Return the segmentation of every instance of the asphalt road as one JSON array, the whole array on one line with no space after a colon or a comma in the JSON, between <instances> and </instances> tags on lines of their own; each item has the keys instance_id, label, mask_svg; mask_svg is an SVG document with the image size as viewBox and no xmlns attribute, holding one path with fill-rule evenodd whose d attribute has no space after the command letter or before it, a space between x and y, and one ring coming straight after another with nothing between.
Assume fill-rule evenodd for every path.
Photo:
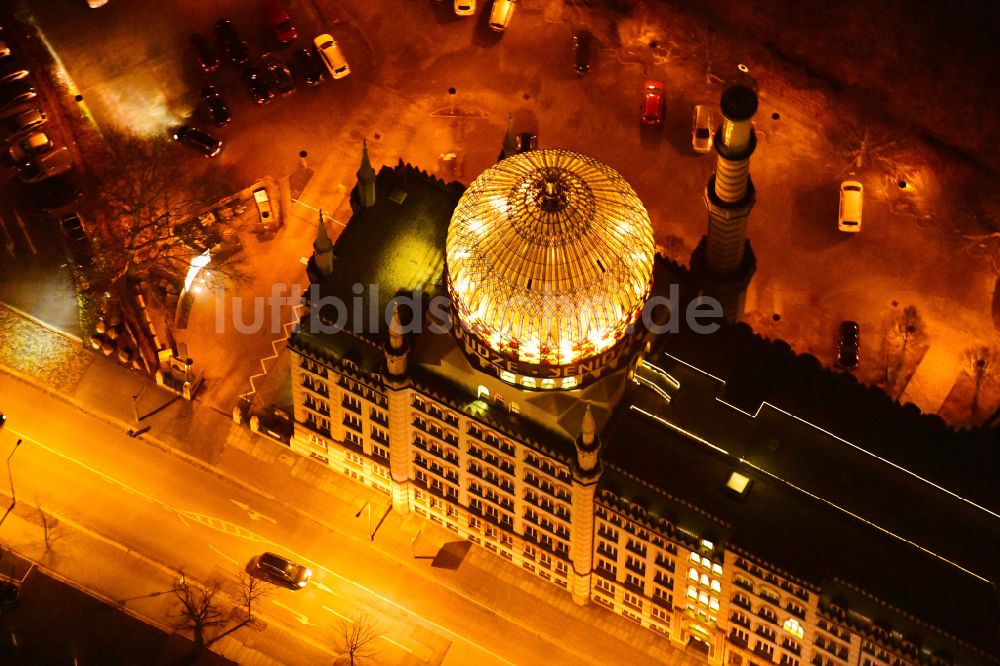
<instances>
[{"instance_id":1,"label":"asphalt road","mask_svg":"<svg viewBox=\"0 0 1000 666\"><path fill-rule=\"evenodd\" d=\"M273 480L253 479L262 492L166 453L61 400L0 373L0 392L9 421L0 434L0 451L11 451L17 438L23 440L10 464L19 511L44 510L58 521L50 530L51 545L41 559L107 598L141 600L152 590L168 590L181 571L193 583L219 582L229 600L239 600L238 574L253 557L267 550L283 554L314 569L313 582L303 590L271 589L257 604L255 613L268 627L254 640L262 651L270 639L283 663L308 663L318 655L329 654L339 624L364 614L373 619L383 632L378 644L380 660L386 663L507 664L537 663L540 657L554 664L606 663L607 659L634 658L641 646L598 638L622 626L645 632L599 608L580 609L580 618L548 605L545 595L557 596L564 606L573 606L563 593L500 561L502 594L493 600L441 582L416 555L432 555L441 544L398 533L402 525L393 517L378 527L388 499L376 494L369 499L380 547L374 547L368 537L364 505L343 504L321 524L305 515L321 507L296 506L283 496L282 489L306 481L275 473ZM9 518L0 531L4 543L39 550L40 524L27 534L15 534ZM514 589L511 578L526 577L539 597ZM683 664L692 660L678 650L670 663ZM643 640L671 649L650 633ZM176 621L175 615L161 613L160 623ZM496 558L485 553L473 556L474 572L477 558ZM401 553L384 545L399 542ZM88 545L81 542L82 537L99 540ZM523 619L542 616L543 623ZM101 555L110 545L113 555ZM474 576L489 576L488 568ZM462 566L460 553L453 566Z\"/></svg>"}]
</instances>

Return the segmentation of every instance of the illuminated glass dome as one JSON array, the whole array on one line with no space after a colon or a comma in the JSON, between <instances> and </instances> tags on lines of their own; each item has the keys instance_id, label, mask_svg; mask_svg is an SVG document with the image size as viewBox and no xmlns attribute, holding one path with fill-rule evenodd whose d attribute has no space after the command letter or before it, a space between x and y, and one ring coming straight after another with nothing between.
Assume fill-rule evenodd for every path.
<instances>
[{"instance_id":1,"label":"illuminated glass dome","mask_svg":"<svg viewBox=\"0 0 1000 666\"><path fill-rule=\"evenodd\" d=\"M646 210L631 187L615 170L586 156L563 150L539 150L511 156L481 174L463 194L453 215L446 240L447 266L451 299L461 325L494 351L520 363L546 366L574 364L613 348L640 314L651 285L654 251L652 228Z\"/></svg>"}]
</instances>

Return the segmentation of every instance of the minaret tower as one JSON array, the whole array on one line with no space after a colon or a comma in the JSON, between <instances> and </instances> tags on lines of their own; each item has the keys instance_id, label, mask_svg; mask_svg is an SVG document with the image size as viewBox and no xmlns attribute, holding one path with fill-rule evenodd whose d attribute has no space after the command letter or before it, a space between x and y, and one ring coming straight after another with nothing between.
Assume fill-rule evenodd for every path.
<instances>
[{"instance_id":1,"label":"minaret tower","mask_svg":"<svg viewBox=\"0 0 1000 666\"><path fill-rule=\"evenodd\" d=\"M361 207L365 208L372 207L375 202L375 186L376 174L370 162L367 149L367 142L365 138L363 145L363 151L361 163L357 173L359 200Z\"/></svg>"},{"instance_id":2,"label":"minaret tower","mask_svg":"<svg viewBox=\"0 0 1000 666\"><path fill-rule=\"evenodd\" d=\"M313 244L314 252L314 263L320 277L325 277L330 275L333 269L333 245L326 231L323 211L320 211L316 239Z\"/></svg>"},{"instance_id":3,"label":"minaret tower","mask_svg":"<svg viewBox=\"0 0 1000 666\"><path fill-rule=\"evenodd\" d=\"M601 444L590 405L588 402L583 416L580 436L576 439L576 460L572 468L572 501L571 520L572 532L570 550L573 572L571 583L573 600L579 605L586 605L590 599L594 536L594 498L597 484L603 468L599 455Z\"/></svg>"},{"instance_id":4,"label":"minaret tower","mask_svg":"<svg viewBox=\"0 0 1000 666\"><path fill-rule=\"evenodd\" d=\"M394 303L392 319L390 323L388 340L384 347L386 370L384 381L387 391L388 407L389 448L392 506L396 512L406 514L409 510L410 465L412 458L409 412L410 414L409 380L406 376L409 348L400 319L398 305Z\"/></svg>"},{"instance_id":5,"label":"minaret tower","mask_svg":"<svg viewBox=\"0 0 1000 666\"><path fill-rule=\"evenodd\" d=\"M756 146L756 139L751 120L759 107L755 83L751 77L745 76L728 84L721 96L722 124L716 132L714 144L717 155L717 170L710 178L704 195L708 213L708 231L691 258L692 270L700 278L702 294L715 298L721 303L726 321L734 322L742 320L746 289L756 269L756 261L746 233L749 214L755 202L755 191L749 172L749 163Z\"/></svg>"}]
</instances>

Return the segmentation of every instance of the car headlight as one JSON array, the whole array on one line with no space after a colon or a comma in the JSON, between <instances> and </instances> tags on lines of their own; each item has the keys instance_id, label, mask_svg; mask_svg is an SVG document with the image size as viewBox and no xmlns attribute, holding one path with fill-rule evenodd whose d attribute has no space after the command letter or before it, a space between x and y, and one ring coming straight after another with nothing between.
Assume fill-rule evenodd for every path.
<instances>
[{"instance_id":1,"label":"car headlight","mask_svg":"<svg viewBox=\"0 0 1000 666\"><path fill-rule=\"evenodd\" d=\"M311 569L306 569L305 572L305 576L307 579L311 577L312 573Z\"/></svg>"}]
</instances>

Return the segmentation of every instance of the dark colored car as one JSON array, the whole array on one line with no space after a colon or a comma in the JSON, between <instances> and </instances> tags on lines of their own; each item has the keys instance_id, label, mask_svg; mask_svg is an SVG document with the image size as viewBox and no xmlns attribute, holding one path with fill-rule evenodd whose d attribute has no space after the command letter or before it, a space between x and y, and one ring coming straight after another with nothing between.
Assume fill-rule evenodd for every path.
<instances>
[{"instance_id":1,"label":"dark colored car","mask_svg":"<svg viewBox=\"0 0 1000 666\"><path fill-rule=\"evenodd\" d=\"M0 88L0 113L10 110L23 103L31 100L37 97L37 92L30 84L25 81L20 81L1 87Z\"/></svg>"},{"instance_id":2,"label":"dark colored car","mask_svg":"<svg viewBox=\"0 0 1000 666\"><path fill-rule=\"evenodd\" d=\"M641 122L646 125L661 125L665 106L664 95L664 84L658 81L649 80L644 83L641 110Z\"/></svg>"},{"instance_id":3,"label":"dark colored car","mask_svg":"<svg viewBox=\"0 0 1000 666\"><path fill-rule=\"evenodd\" d=\"M19 587L16 583L8 581L0 581L0 606L11 606L17 603L19 598Z\"/></svg>"},{"instance_id":4,"label":"dark colored car","mask_svg":"<svg viewBox=\"0 0 1000 666\"><path fill-rule=\"evenodd\" d=\"M0 61L0 85L15 82L27 78L29 74L28 70L16 62L14 58L5 58Z\"/></svg>"},{"instance_id":5,"label":"dark colored car","mask_svg":"<svg viewBox=\"0 0 1000 666\"><path fill-rule=\"evenodd\" d=\"M520 133L517 139L517 153L525 153L537 149L537 136L528 132Z\"/></svg>"},{"instance_id":6,"label":"dark colored car","mask_svg":"<svg viewBox=\"0 0 1000 666\"><path fill-rule=\"evenodd\" d=\"M311 570L273 553L265 552L256 559L254 573L255 577L268 579L273 582L294 589L300 589L306 586L312 574Z\"/></svg>"},{"instance_id":7,"label":"dark colored car","mask_svg":"<svg viewBox=\"0 0 1000 666\"><path fill-rule=\"evenodd\" d=\"M282 0L265 0L264 7L268 21L277 39L283 44L291 43L297 36L297 31L289 16L287 11L283 4Z\"/></svg>"},{"instance_id":8,"label":"dark colored car","mask_svg":"<svg viewBox=\"0 0 1000 666\"><path fill-rule=\"evenodd\" d=\"M54 213L64 212L75 205L82 195L82 191L77 181L72 174L63 174L46 180L40 183L31 186L29 190L29 196L32 203L35 207L45 212Z\"/></svg>"},{"instance_id":9,"label":"dark colored car","mask_svg":"<svg viewBox=\"0 0 1000 666\"><path fill-rule=\"evenodd\" d=\"M221 95L216 90L213 86L208 86L201 91L201 97L205 102L213 123L217 126L223 126L229 123L231 119L231 114Z\"/></svg>"},{"instance_id":10,"label":"dark colored car","mask_svg":"<svg viewBox=\"0 0 1000 666\"><path fill-rule=\"evenodd\" d=\"M278 62L273 62L266 65L266 70L271 79L274 89L279 93L283 95L289 94L295 91L295 84L291 72L288 67Z\"/></svg>"},{"instance_id":11,"label":"dark colored car","mask_svg":"<svg viewBox=\"0 0 1000 666\"><path fill-rule=\"evenodd\" d=\"M89 238L84 231L79 215L73 214L60 219L60 225L64 234L68 251L71 259L77 266L91 266L94 262L93 248Z\"/></svg>"},{"instance_id":12,"label":"dark colored car","mask_svg":"<svg viewBox=\"0 0 1000 666\"><path fill-rule=\"evenodd\" d=\"M842 368L848 370L852 370L857 367L859 360L859 324L853 321L845 321L840 324L838 335L838 342L837 365Z\"/></svg>"},{"instance_id":13,"label":"dark colored car","mask_svg":"<svg viewBox=\"0 0 1000 666\"><path fill-rule=\"evenodd\" d=\"M252 66L247 66L243 72L243 79L251 96L256 103L260 105L269 103L274 96L267 78L260 70Z\"/></svg>"},{"instance_id":14,"label":"dark colored car","mask_svg":"<svg viewBox=\"0 0 1000 666\"><path fill-rule=\"evenodd\" d=\"M2 429L6 421L6 417L1 411L0 413L0 429Z\"/></svg>"},{"instance_id":15,"label":"dark colored car","mask_svg":"<svg viewBox=\"0 0 1000 666\"><path fill-rule=\"evenodd\" d=\"M308 86L315 86L322 82L323 78L323 67L317 56L311 48L303 48L295 51L293 55L292 64L295 71L305 82Z\"/></svg>"},{"instance_id":16,"label":"dark colored car","mask_svg":"<svg viewBox=\"0 0 1000 666\"><path fill-rule=\"evenodd\" d=\"M214 157L220 153L222 149L222 141L214 137L203 131L188 125L184 125L177 128L172 135L175 140L188 146L209 158Z\"/></svg>"},{"instance_id":17,"label":"dark colored car","mask_svg":"<svg viewBox=\"0 0 1000 666\"><path fill-rule=\"evenodd\" d=\"M575 68L578 76L584 76L590 69L590 62L592 39L591 32L584 30L574 32Z\"/></svg>"},{"instance_id":18,"label":"dark colored car","mask_svg":"<svg viewBox=\"0 0 1000 666\"><path fill-rule=\"evenodd\" d=\"M194 47L197 61L202 70L206 73L211 73L219 69L220 63L218 55L206 39L200 34L196 33L191 35L191 41Z\"/></svg>"},{"instance_id":19,"label":"dark colored car","mask_svg":"<svg viewBox=\"0 0 1000 666\"><path fill-rule=\"evenodd\" d=\"M223 51L232 62L238 65L244 65L249 62L250 58L249 48L246 43L237 35L232 21L224 19L217 22L215 26L216 34Z\"/></svg>"}]
</instances>

